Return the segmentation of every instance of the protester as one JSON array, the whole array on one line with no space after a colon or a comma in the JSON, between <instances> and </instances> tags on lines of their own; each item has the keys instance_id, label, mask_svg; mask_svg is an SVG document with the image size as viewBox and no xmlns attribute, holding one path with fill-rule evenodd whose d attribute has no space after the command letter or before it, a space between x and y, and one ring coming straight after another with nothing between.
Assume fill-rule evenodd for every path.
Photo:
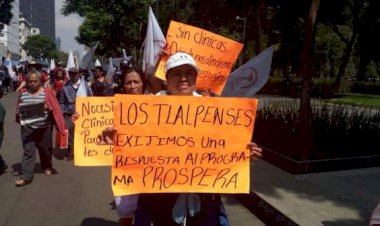
<instances>
[{"instance_id":1,"label":"protester","mask_svg":"<svg viewBox=\"0 0 380 226\"><path fill-rule=\"evenodd\" d=\"M46 176L52 175L52 133L53 119L58 133L64 133L65 127L63 116L53 92L50 88L43 87L42 82L42 74L38 71L31 70L27 75L25 79L26 84L25 89L20 90L16 111L16 121L21 124L21 138L24 151L22 161L22 175L16 181L16 186L23 186L29 184L33 179L35 163L35 151L38 150L40 158L41 167Z\"/></svg>"},{"instance_id":2,"label":"protester","mask_svg":"<svg viewBox=\"0 0 380 226\"><path fill-rule=\"evenodd\" d=\"M64 84L67 82L67 78L65 70L61 69L57 69L54 74L55 74L54 78L53 87L55 91L57 100L59 101Z\"/></svg>"},{"instance_id":3,"label":"protester","mask_svg":"<svg viewBox=\"0 0 380 226\"><path fill-rule=\"evenodd\" d=\"M32 71L38 71L40 75L41 73L43 84L43 86L50 87L48 78L47 77L46 73L42 70L42 66L38 63L33 61L27 65L27 73L31 72ZM22 89L23 89L26 84L25 78L24 77L20 77L20 85L16 90L16 92L18 92Z\"/></svg>"},{"instance_id":4,"label":"protester","mask_svg":"<svg viewBox=\"0 0 380 226\"><path fill-rule=\"evenodd\" d=\"M133 64L128 68L130 69L125 69L121 75L122 86L120 88L121 93L126 94L144 94L145 92L147 82L146 81L141 71L137 66ZM116 196L115 201L117 213L119 217L119 222L121 226L132 226L133 217L137 208L138 195L127 195L125 196Z\"/></svg>"},{"instance_id":5,"label":"protester","mask_svg":"<svg viewBox=\"0 0 380 226\"><path fill-rule=\"evenodd\" d=\"M91 85L91 89L93 93L94 96L113 96L114 94L113 88L111 82L112 81L107 81L102 67L101 66L97 66L96 68L95 66L95 78Z\"/></svg>"},{"instance_id":6,"label":"protester","mask_svg":"<svg viewBox=\"0 0 380 226\"><path fill-rule=\"evenodd\" d=\"M185 205L184 203L178 203L184 200L179 198L183 195L176 193L159 193L155 194L139 194L138 207L135 213L135 217L134 226L150 226L150 220L156 226L174 226L180 224L184 222L176 222L180 217L173 213L177 212L175 208L178 206ZM166 69L167 91L161 91L156 95L200 96L196 91L196 79L199 69L194 60L189 54L183 53L177 53L168 58ZM187 194L190 199L201 206L200 212L191 217L187 216L187 220L186 225L190 226L201 225L213 226L222 225L228 225L228 221L220 195L214 194ZM249 146L252 159L256 160L261 158L262 149L258 147L255 143L250 143ZM111 142L116 130L103 132L103 142Z\"/></svg>"},{"instance_id":7,"label":"protester","mask_svg":"<svg viewBox=\"0 0 380 226\"><path fill-rule=\"evenodd\" d=\"M83 80L81 80L79 74L79 70L73 67L74 68L70 68L68 72L70 80L64 85L59 100L60 107L64 115L64 119L68 130L68 146L66 156L66 160L69 161L73 160L74 142L74 124L72 121L72 117L75 112L75 99L77 95L77 92ZM85 91L87 96L92 96L92 92L86 81L84 83Z\"/></svg>"},{"instance_id":8,"label":"protester","mask_svg":"<svg viewBox=\"0 0 380 226\"><path fill-rule=\"evenodd\" d=\"M81 69L80 67L79 71L80 77L83 77L86 82L89 82L90 74L89 75L89 70L85 69Z\"/></svg>"},{"instance_id":9,"label":"protester","mask_svg":"<svg viewBox=\"0 0 380 226\"><path fill-rule=\"evenodd\" d=\"M0 147L1 147L4 136L4 121L6 112L2 104L0 102ZM3 159L0 153L0 175L4 173L8 167L6 163ZM0 98L2 98L3 94L2 90L0 90Z\"/></svg>"},{"instance_id":10,"label":"protester","mask_svg":"<svg viewBox=\"0 0 380 226\"><path fill-rule=\"evenodd\" d=\"M6 66L2 65L0 65L0 87L3 94L4 94L5 82L4 82L9 73L8 72L8 68Z\"/></svg>"}]
</instances>

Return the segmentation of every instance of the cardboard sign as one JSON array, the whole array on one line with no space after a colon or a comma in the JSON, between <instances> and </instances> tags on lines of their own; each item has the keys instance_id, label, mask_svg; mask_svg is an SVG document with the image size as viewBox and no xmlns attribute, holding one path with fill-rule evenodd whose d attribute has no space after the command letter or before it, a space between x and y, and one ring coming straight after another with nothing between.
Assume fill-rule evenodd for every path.
<instances>
[{"instance_id":1,"label":"cardboard sign","mask_svg":"<svg viewBox=\"0 0 380 226\"><path fill-rule=\"evenodd\" d=\"M171 55L177 52L185 52L191 55L201 69L197 78L197 88L209 90L220 95L221 93L233 66L243 46L243 44L205 30L178 22L171 21L169 27L166 38L167 44L165 51ZM159 63L155 76L165 81L165 65L168 57L163 57Z\"/></svg>"},{"instance_id":2,"label":"cardboard sign","mask_svg":"<svg viewBox=\"0 0 380 226\"><path fill-rule=\"evenodd\" d=\"M100 140L98 136L101 135L103 130L108 127L113 127L114 115L113 97L76 97L76 111L79 115L79 117L75 122L74 147L74 164L78 166L102 166L111 165L113 150L113 145L99 145Z\"/></svg>"},{"instance_id":3,"label":"cardboard sign","mask_svg":"<svg viewBox=\"0 0 380 226\"><path fill-rule=\"evenodd\" d=\"M170 96L116 95L114 100L115 118L114 124L117 129L117 133L114 138L115 142L112 166L112 185L115 196L142 193L168 193L172 192L215 193L248 193L250 185L249 164L250 159L247 144L251 141L257 105L257 99L229 98L213 98L186 96Z\"/></svg>"}]
</instances>

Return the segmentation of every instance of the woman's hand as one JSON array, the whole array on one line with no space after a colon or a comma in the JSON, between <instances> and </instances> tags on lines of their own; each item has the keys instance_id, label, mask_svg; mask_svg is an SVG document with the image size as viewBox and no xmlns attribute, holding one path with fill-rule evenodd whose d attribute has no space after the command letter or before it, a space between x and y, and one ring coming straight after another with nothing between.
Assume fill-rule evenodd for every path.
<instances>
[{"instance_id":1,"label":"woman's hand","mask_svg":"<svg viewBox=\"0 0 380 226\"><path fill-rule=\"evenodd\" d=\"M259 147L256 143L252 142L248 144L248 148L250 149L250 156L254 161L258 160L262 158L262 150L263 152L262 148Z\"/></svg>"},{"instance_id":2,"label":"woman's hand","mask_svg":"<svg viewBox=\"0 0 380 226\"><path fill-rule=\"evenodd\" d=\"M117 129L113 127L109 127L105 129L104 129L101 134L98 135L98 141L100 141L96 144L103 145L113 145L114 143L114 138L117 132Z\"/></svg>"},{"instance_id":3,"label":"woman's hand","mask_svg":"<svg viewBox=\"0 0 380 226\"><path fill-rule=\"evenodd\" d=\"M50 108L46 103L44 106L44 109L49 112L53 111L52 110L52 108Z\"/></svg>"},{"instance_id":4,"label":"woman's hand","mask_svg":"<svg viewBox=\"0 0 380 226\"><path fill-rule=\"evenodd\" d=\"M74 112L71 117L72 122L75 123L75 122L79 117L79 116L78 112Z\"/></svg>"}]
</instances>

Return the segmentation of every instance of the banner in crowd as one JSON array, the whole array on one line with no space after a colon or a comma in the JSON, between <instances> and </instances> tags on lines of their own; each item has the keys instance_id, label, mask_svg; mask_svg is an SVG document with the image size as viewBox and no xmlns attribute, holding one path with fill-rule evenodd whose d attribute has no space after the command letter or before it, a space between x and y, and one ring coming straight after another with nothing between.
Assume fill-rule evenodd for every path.
<instances>
[{"instance_id":1,"label":"banner in crowd","mask_svg":"<svg viewBox=\"0 0 380 226\"><path fill-rule=\"evenodd\" d=\"M270 72L274 46L271 46L249 61L231 73L224 88L222 92L222 96L229 97L252 97L265 85L268 80Z\"/></svg>"},{"instance_id":2,"label":"banner in crowd","mask_svg":"<svg viewBox=\"0 0 380 226\"><path fill-rule=\"evenodd\" d=\"M148 19L146 35L144 42L144 48L142 62L142 68L145 75L149 74L150 76L153 71L159 58L160 51L164 48L166 44L166 40L158 23L154 15L153 11L151 7L149 7Z\"/></svg>"},{"instance_id":3,"label":"banner in crowd","mask_svg":"<svg viewBox=\"0 0 380 226\"><path fill-rule=\"evenodd\" d=\"M233 66L244 44L242 44L232 40L208 31L182 23L171 21L169 27L166 38L167 44L165 51L171 55L177 52L185 52L191 55L201 69L197 78L197 89L205 89L218 94L221 93ZM168 57L162 57L156 72L156 77L165 80L165 64Z\"/></svg>"},{"instance_id":4,"label":"banner in crowd","mask_svg":"<svg viewBox=\"0 0 380 226\"><path fill-rule=\"evenodd\" d=\"M113 111L114 109L114 97L76 97L76 110L79 114L79 118L75 122L74 145L74 164L78 166L102 166L111 165L113 150L113 145L108 145L100 144L101 139L99 139L99 135L102 135L103 130L108 127L113 127L114 115Z\"/></svg>"},{"instance_id":5,"label":"banner in crowd","mask_svg":"<svg viewBox=\"0 0 380 226\"><path fill-rule=\"evenodd\" d=\"M159 193L182 192L205 193L248 193L250 185L250 159L247 145L251 140L255 119L257 104L257 99L248 98L229 98L227 102L225 98L205 98L189 96L170 96L116 95L114 101L115 118L114 123L117 130L115 137L114 153L112 164L112 185L115 196L142 193Z\"/></svg>"}]
</instances>

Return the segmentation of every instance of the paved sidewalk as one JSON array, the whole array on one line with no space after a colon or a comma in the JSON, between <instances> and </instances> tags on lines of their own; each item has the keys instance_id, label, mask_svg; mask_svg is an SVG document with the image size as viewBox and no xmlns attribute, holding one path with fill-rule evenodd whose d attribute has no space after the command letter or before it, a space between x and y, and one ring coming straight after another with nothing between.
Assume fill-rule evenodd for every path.
<instances>
[{"instance_id":1,"label":"paved sidewalk","mask_svg":"<svg viewBox=\"0 0 380 226\"><path fill-rule=\"evenodd\" d=\"M296 175L292 175L264 161L260 161L253 164L251 176L251 190L259 197L264 200L298 225L316 225L337 226L354 225L358 226L363 225L368 225L370 215L380 199L380 167L351 170L322 173Z\"/></svg>"}]
</instances>

